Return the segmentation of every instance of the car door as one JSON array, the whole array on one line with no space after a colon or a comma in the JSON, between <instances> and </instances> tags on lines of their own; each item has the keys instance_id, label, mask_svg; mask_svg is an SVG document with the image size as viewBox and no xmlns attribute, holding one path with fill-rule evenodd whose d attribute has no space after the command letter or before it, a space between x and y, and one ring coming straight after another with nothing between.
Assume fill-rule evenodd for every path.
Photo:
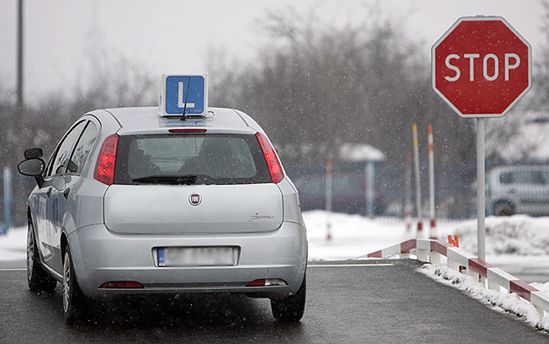
<instances>
[{"instance_id":1,"label":"car door","mask_svg":"<svg viewBox=\"0 0 549 344\"><path fill-rule=\"evenodd\" d=\"M512 188L510 191L516 195L518 202L516 211L520 213L533 214L537 214L542 206L542 197L540 190L543 185L543 179L540 171L536 169L525 169L518 171L514 171L512 174Z\"/></svg>"},{"instance_id":2,"label":"car door","mask_svg":"<svg viewBox=\"0 0 549 344\"><path fill-rule=\"evenodd\" d=\"M544 167L541 171L542 176L543 180L543 185L540 189L539 192L541 196L542 199L541 204L540 215L549 215L549 169Z\"/></svg>"},{"instance_id":3,"label":"car door","mask_svg":"<svg viewBox=\"0 0 549 344\"><path fill-rule=\"evenodd\" d=\"M51 177L48 171L49 171L53 160L55 156L55 150L48 162L43 176L44 176L45 181L42 186L34 194L35 199L34 200L33 213L34 223L33 221L35 239L37 244L38 250L42 258L42 262L49 258L52 255L50 246L49 234L49 226L48 217L49 219L48 213L51 212L51 182L50 184Z\"/></svg>"},{"instance_id":4,"label":"car door","mask_svg":"<svg viewBox=\"0 0 549 344\"><path fill-rule=\"evenodd\" d=\"M68 131L60 142L52 158L51 164L48 168L44 184L45 194L45 225L43 230L45 235L41 238L44 250L43 255L44 263L60 274L61 273L62 261L59 255L59 249L60 223L59 214L60 200L59 196L65 191L68 180L65 174L73 149L83 130L86 125L87 121L79 121L72 127Z\"/></svg>"},{"instance_id":5,"label":"car door","mask_svg":"<svg viewBox=\"0 0 549 344\"><path fill-rule=\"evenodd\" d=\"M62 175L63 183L59 183L59 188L54 188L52 197L56 205L54 209L56 213L54 216L55 220L52 233L53 249L54 256L59 258L54 260L54 268L62 269L61 235L64 228L70 231L76 227L75 215L74 213L78 206L75 195L80 184L81 174L91 150L96 140L98 133L98 126L91 121L87 121L81 134L80 134L69 155L69 159Z\"/></svg>"}]
</instances>

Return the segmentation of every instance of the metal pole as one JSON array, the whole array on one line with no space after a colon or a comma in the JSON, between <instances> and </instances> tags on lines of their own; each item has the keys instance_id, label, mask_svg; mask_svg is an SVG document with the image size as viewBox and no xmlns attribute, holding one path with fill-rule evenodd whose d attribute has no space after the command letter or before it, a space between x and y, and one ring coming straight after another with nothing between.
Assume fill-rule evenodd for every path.
<instances>
[{"instance_id":1,"label":"metal pole","mask_svg":"<svg viewBox=\"0 0 549 344\"><path fill-rule=\"evenodd\" d=\"M333 163L332 159L328 159L326 163L325 195L326 197L325 203L327 214L326 240L330 242L332 238L331 227L331 222L332 200L332 189L333 181L332 183L333 175Z\"/></svg>"},{"instance_id":2,"label":"metal pole","mask_svg":"<svg viewBox=\"0 0 549 344\"><path fill-rule=\"evenodd\" d=\"M436 227L435 204L435 189L434 166L434 161L433 138L433 133L432 126L433 125L429 124L428 129L428 152L429 174L429 205L430 227L430 239L437 239L438 235Z\"/></svg>"},{"instance_id":3,"label":"metal pole","mask_svg":"<svg viewBox=\"0 0 549 344\"><path fill-rule=\"evenodd\" d=\"M408 151L405 158L405 191L404 208L404 212L406 227L407 232L411 231L412 223L412 214L413 210L412 201L412 173L411 169L412 161L411 155Z\"/></svg>"},{"instance_id":4,"label":"metal pole","mask_svg":"<svg viewBox=\"0 0 549 344\"><path fill-rule=\"evenodd\" d=\"M477 118L477 140L476 144L477 148L477 218L478 253L478 258L482 260L486 260L485 253L485 118Z\"/></svg>"},{"instance_id":5,"label":"metal pole","mask_svg":"<svg viewBox=\"0 0 549 344\"><path fill-rule=\"evenodd\" d=\"M368 217L373 218L374 216L374 200L375 196L374 183L375 176L374 165L374 161L368 161L366 167L367 189L366 188L367 209L367 213Z\"/></svg>"},{"instance_id":6,"label":"metal pole","mask_svg":"<svg viewBox=\"0 0 549 344\"><path fill-rule=\"evenodd\" d=\"M416 237L422 237L423 225L423 219L421 199L421 185L420 178L419 155L418 142L417 125L415 122L412 126L413 140L414 161L415 173L416 195L416 200L417 222L417 230Z\"/></svg>"},{"instance_id":7,"label":"metal pole","mask_svg":"<svg viewBox=\"0 0 549 344\"><path fill-rule=\"evenodd\" d=\"M3 167L3 188L4 220L2 234L7 234L11 226L11 205L12 201L11 184L11 171L9 167Z\"/></svg>"},{"instance_id":8,"label":"metal pole","mask_svg":"<svg viewBox=\"0 0 549 344\"><path fill-rule=\"evenodd\" d=\"M14 166L22 156L23 146L24 129L22 125L25 110L24 93L24 0L18 0L17 15L17 41L16 72L16 100L14 117L13 122L9 124L10 129L14 131L14 140L7 162L9 166ZM20 178L15 178L12 184L10 181L10 191L12 187L16 193L22 189L22 183ZM20 209L24 207L21 206L16 206L15 209ZM11 207L11 199L8 207ZM11 210L9 214L11 218ZM7 223L8 227L11 224Z\"/></svg>"},{"instance_id":9,"label":"metal pole","mask_svg":"<svg viewBox=\"0 0 549 344\"><path fill-rule=\"evenodd\" d=\"M23 0L19 0L18 3L17 14L18 12L17 35L17 56L16 87L16 106L20 116L21 111L22 112L24 104L23 91L23 74L24 50L23 41L24 36L23 27L24 29L23 20Z\"/></svg>"}]
</instances>

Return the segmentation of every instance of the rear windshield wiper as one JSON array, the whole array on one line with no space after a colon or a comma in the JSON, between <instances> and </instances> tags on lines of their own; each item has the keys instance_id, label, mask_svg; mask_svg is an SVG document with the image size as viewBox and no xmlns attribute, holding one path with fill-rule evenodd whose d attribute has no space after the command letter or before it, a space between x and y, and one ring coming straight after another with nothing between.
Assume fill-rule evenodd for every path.
<instances>
[{"instance_id":1,"label":"rear windshield wiper","mask_svg":"<svg viewBox=\"0 0 549 344\"><path fill-rule=\"evenodd\" d=\"M185 185L189 185L196 184L198 178L202 179L203 177L210 178L206 176L192 175L175 176L165 175L159 175L157 176L148 176L136 178L132 179L132 183L157 184Z\"/></svg>"}]
</instances>

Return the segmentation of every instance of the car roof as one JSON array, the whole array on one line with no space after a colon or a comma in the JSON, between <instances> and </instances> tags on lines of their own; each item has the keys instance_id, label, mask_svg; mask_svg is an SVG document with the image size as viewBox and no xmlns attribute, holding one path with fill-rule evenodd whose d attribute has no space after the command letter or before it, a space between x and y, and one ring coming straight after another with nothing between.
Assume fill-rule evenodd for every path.
<instances>
[{"instance_id":1,"label":"car roof","mask_svg":"<svg viewBox=\"0 0 549 344\"><path fill-rule=\"evenodd\" d=\"M499 172L511 172L530 171L537 171L539 170L544 171L549 169L549 165L510 165L506 166L499 166L495 167L490 171Z\"/></svg>"},{"instance_id":2,"label":"car roof","mask_svg":"<svg viewBox=\"0 0 549 344\"><path fill-rule=\"evenodd\" d=\"M208 108L208 115L203 118L188 119L182 122L181 117L162 117L158 107L133 107L129 108L118 108L104 109L114 117L121 127L118 132L121 134L129 134L143 132L162 132L175 127L182 128L191 127L195 128L197 127L206 128L210 131L218 132L255 133L258 129L253 127L255 123L248 123L248 116L234 109L224 108Z\"/></svg>"}]
</instances>

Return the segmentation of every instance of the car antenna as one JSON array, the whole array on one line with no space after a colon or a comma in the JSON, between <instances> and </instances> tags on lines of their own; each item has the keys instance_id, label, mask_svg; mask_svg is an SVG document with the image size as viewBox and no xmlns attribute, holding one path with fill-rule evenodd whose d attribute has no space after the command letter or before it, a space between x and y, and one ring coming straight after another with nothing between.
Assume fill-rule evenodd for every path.
<instances>
[{"instance_id":1,"label":"car antenna","mask_svg":"<svg viewBox=\"0 0 549 344\"><path fill-rule=\"evenodd\" d=\"M187 88L187 92L185 93L184 102L183 114L182 115L181 121L186 121L186 109L187 105L188 95L190 88L190 77L188 77Z\"/></svg>"}]
</instances>

